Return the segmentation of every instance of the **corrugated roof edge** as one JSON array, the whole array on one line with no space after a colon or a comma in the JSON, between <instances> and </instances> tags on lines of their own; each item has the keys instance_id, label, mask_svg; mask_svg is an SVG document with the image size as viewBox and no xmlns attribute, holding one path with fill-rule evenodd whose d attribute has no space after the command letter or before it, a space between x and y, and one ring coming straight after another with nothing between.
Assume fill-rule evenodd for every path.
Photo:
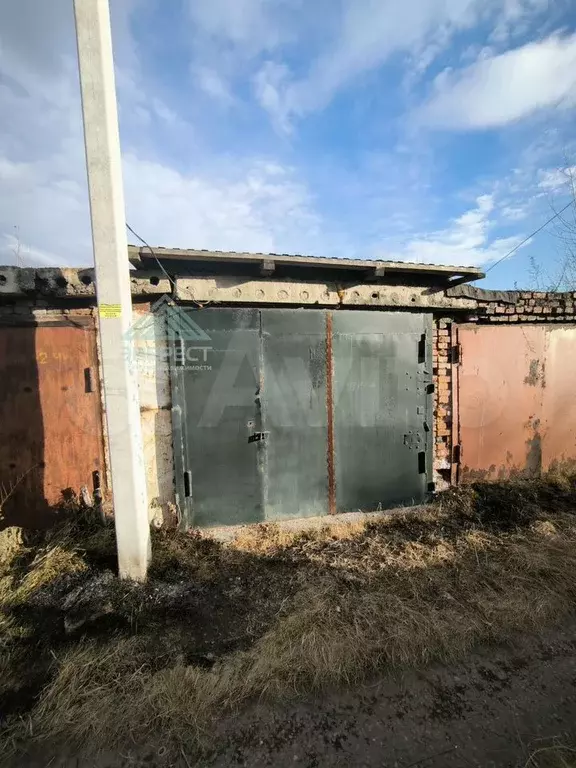
<instances>
[{"instance_id":1,"label":"corrugated roof edge","mask_svg":"<svg viewBox=\"0 0 576 768\"><path fill-rule=\"evenodd\" d=\"M354 268L371 269L381 266L388 270L412 272L416 271L457 275L467 275L474 279L484 278L484 272L476 267L468 266L441 265L412 262L399 262L382 260L354 259L342 257L307 256L299 254L255 253L229 251L218 251L202 249L192 249L170 248L163 246L154 246L150 249L146 246L129 245L129 257L132 262L152 258L151 249L158 258L180 260L222 260L231 262L238 261L273 261L278 263L307 265L312 266L341 266L347 268Z\"/></svg>"}]
</instances>

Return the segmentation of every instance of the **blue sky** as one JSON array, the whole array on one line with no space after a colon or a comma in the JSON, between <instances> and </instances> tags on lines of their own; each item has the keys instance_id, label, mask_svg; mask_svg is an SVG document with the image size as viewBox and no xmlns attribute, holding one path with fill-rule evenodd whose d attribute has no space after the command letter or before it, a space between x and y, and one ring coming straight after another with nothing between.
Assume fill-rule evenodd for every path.
<instances>
[{"instance_id":1,"label":"blue sky","mask_svg":"<svg viewBox=\"0 0 576 768\"><path fill-rule=\"evenodd\" d=\"M567 0L202 0L111 0L128 222L148 241L156 245L390 259L489 267L570 199L565 168L576 164L576 5ZM14 264L17 251L25 264L89 265L92 261L73 17L71 0L20 0L0 7L0 261ZM492 271L483 286L505 288L530 285L530 257L552 275L564 252L552 226Z\"/></svg>"}]
</instances>

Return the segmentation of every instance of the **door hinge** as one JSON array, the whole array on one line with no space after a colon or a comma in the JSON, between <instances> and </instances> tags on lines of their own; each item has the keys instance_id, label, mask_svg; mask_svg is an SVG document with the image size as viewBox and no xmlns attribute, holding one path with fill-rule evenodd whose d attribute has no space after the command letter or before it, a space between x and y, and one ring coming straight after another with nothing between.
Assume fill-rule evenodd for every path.
<instances>
[{"instance_id":1,"label":"door hinge","mask_svg":"<svg viewBox=\"0 0 576 768\"><path fill-rule=\"evenodd\" d=\"M427 340L426 333L422 333L418 343L418 363L421 364L426 362L426 342Z\"/></svg>"},{"instance_id":2,"label":"door hinge","mask_svg":"<svg viewBox=\"0 0 576 768\"><path fill-rule=\"evenodd\" d=\"M94 389L92 373L92 368L88 367L84 369L84 373L85 393L93 393Z\"/></svg>"},{"instance_id":3,"label":"door hinge","mask_svg":"<svg viewBox=\"0 0 576 768\"><path fill-rule=\"evenodd\" d=\"M426 455L425 451L418 451L418 470L419 474L426 474Z\"/></svg>"},{"instance_id":4,"label":"door hinge","mask_svg":"<svg viewBox=\"0 0 576 768\"><path fill-rule=\"evenodd\" d=\"M192 480L190 471L184 471L184 495L186 498L190 498L192 494L191 480Z\"/></svg>"}]
</instances>

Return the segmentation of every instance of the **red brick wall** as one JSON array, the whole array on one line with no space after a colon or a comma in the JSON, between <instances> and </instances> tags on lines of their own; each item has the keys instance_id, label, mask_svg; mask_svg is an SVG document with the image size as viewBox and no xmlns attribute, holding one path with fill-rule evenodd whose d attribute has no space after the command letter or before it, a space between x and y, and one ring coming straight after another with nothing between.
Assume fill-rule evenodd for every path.
<instances>
[{"instance_id":1,"label":"red brick wall","mask_svg":"<svg viewBox=\"0 0 576 768\"><path fill-rule=\"evenodd\" d=\"M438 489L450 483L451 460L452 454L451 426L452 422L452 402L451 391L452 387L451 340L451 331L452 321L448 319L437 319L433 333L433 366L434 388L434 456L433 460L434 468L434 481Z\"/></svg>"},{"instance_id":2,"label":"red brick wall","mask_svg":"<svg viewBox=\"0 0 576 768\"><path fill-rule=\"evenodd\" d=\"M465 319L470 322L490 323L533 322L576 322L575 308L576 304L576 292L556 293L534 292L494 292L486 291L486 300L478 299L478 309ZM495 297L489 301L491 294Z\"/></svg>"}]
</instances>

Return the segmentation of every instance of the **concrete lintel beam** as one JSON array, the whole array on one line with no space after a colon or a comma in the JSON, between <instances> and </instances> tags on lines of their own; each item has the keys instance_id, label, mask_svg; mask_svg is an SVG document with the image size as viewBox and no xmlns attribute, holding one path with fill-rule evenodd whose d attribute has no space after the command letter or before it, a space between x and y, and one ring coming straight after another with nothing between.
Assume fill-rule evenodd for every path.
<instances>
[{"instance_id":1,"label":"concrete lintel beam","mask_svg":"<svg viewBox=\"0 0 576 768\"><path fill-rule=\"evenodd\" d=\"M131 281L131 292L133 296L145 296L143 295L159 296L172 293L172 286L168 278L160 274L152 273L146 276L146 273L137 272L131 274L130 283Z\"/></svg>"},{"instance_id":2,"label":"concrete lintel beam","mask_svg":"<svg viewBox=\"0 0 576 768\"><path fill-rule=\"evenodd\" d=\"M20 268L12 266L0 266L0 296L52 296L60 298L90 297L95 295L94 276L94 269L60 268Z\"/></svg>"},{"instance_id":3,"label":"concrete lintel beam","mask_svg":"<svg viewBox=\"0 0 576 768\"><path fill-rule=\"evenodd\" d=\"M472 299L446 297L443 292L431 294L427 287L385 286L378 284L364 284L344 289L332 282L303 282L288 280L270 280L266 281L232 278L195 277L191 278L176 278L176 300L221 303L239 303L261 305L339 306L362 307L443 309L465 310L475 309L478 303Z\"/></svg>"},{"instance_id":4,"label":"concrete lintel beam","mask_svg":"<svg viewBox=\"0 0 576 768\"><path fill-rule=\"evenodd\" d=\"M427 287L392 286L374 282L361 283L344 288L336 282L243 278L231 276L186 276L175 279L176 289L175 298L179 300L221 303L239 303L259 305L342 306L470 310L478 307L478 300L472 295L457 295L458 289L431 291ZM49 297L73 299L83 297L94 298L93 269L69 269L0 267L0 297L13 298ZM142 272L133 270L130 274L131 296L150 297L172 294L173 287L168 279L158 271Z\"/></svg>"}]
</instances>

